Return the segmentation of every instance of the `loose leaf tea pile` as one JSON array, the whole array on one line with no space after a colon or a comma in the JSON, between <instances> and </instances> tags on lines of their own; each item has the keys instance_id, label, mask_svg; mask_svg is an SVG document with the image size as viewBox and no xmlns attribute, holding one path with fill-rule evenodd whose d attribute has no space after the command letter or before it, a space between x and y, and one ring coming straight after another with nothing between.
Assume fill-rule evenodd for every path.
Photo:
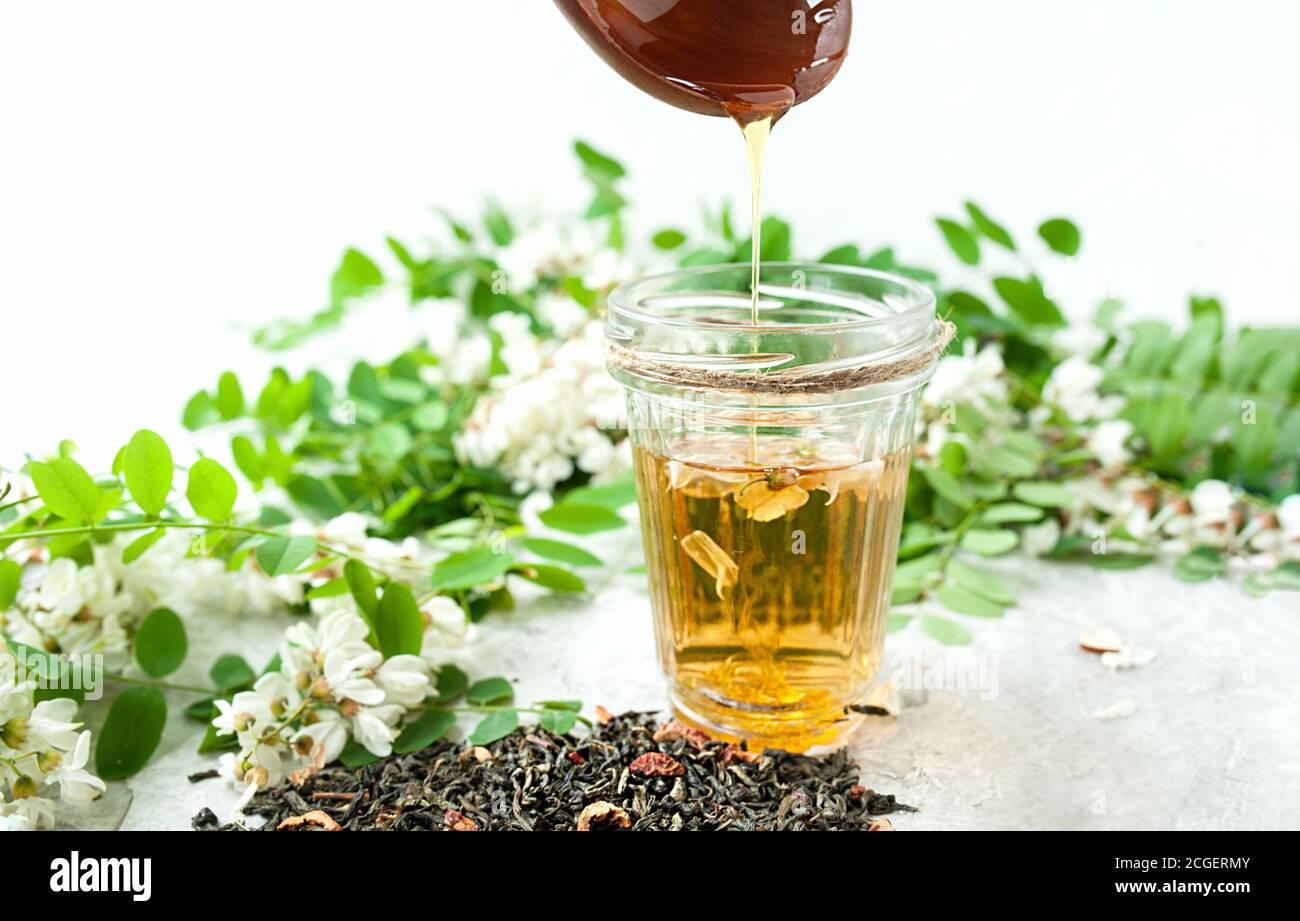
<instances>
[{"instance_id":1,"label":"loose leaf tea pile","mask_svg":"<svg viewBox=\"0 0 1300 921\"><path fill-rule=\"evenodd\" d=\"M256 797L246 812L267 819L264 830L713 830L888 830L889 822L875 816L914 809L859 784L857 766L842 749L822 759L772 750L756 754L677 723L660 723L652 713L630 712L614 718L602 712L604 719L589 736L556 735L539 727L521 728L487 747L443 741L416 753L391 757L355 770L336 765L322 770L300 785L272 789ZM195 817L195 828L214 828L216 821L208 810Z\"/></svg>"}]
</instances>

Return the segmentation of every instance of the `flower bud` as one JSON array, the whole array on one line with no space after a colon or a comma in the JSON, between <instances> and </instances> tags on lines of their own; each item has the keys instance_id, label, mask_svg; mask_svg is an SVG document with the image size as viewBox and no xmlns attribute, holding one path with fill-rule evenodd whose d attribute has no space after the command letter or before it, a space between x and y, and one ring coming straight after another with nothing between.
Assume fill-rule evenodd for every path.
<instances>
[{"instance_id":1,"label":"flower bud","mask_svg":"<svg viewBox=\"0 0 1300 921\"><path fill-rule=\"evenodd\" d=\"M316 698L321 699L330 697L330 687L327 681L323 678L319 678L312 684L311 691L311 695Z\"/></svg>"},{"instance_id":2,"label":"flower bud","mask_svg":"<svg viewBox=\"0 0 1300 921\"><path fill-rule=\"evenodd\" d=\"M269 782L269 772L264 766L255 766L247 771L244 775L243 779L245 783L257 786L259 789L267 786Z\"/></svg>"},{"instance_id":3,"label":"flower bud","mask_svg":"<svg viewBox=\"0 0 1300 921\"><path fill-rule=\"evenodd\" d=\"M55 770L61 763L63 758L63 754L55 749L39 753L37 760L37 765L41 772L47 774Z\"/></svg>"},{"instance_id":4,"label":"flower bud","mask_svg":"<svg viewBox=\"0 0 1300 921\"><path fill-rule=\"evenodd\" d=\"M12 785L12 793L15 799L22 799L32 797L37 794L37 785L35 780L29 775L19 775Z\"/></svg>"},{"instance_id":5,"label":"flower bud","mask_svg":"<svg viewBox=\"0 0 1300 921\"><path fill-rule=\"evenodd\" d=\"M255 721L255 717L249 713L240 711L234 714L232 720L236 732L246 732L251 729Z\"/></svg>"},{"instance_id":6,"label":"flower bud","mask_svg":"<svg viewBox=\"0 0 1300 921\"><path fill-rule=\"evenodd\" d=\"M0 742L12 749L20 749L26 740L28 721L26 717L15 717L0 725Z\"/></svg>"}]
</instances>

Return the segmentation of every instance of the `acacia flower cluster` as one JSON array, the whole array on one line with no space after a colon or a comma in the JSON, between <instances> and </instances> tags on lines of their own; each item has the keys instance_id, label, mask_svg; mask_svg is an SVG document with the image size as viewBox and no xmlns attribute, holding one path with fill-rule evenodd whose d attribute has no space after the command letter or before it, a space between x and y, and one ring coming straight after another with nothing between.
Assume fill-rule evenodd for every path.
<instances>
[{"instance_id":1,"label":"acacia flower cluster","mask_svg":"<svg viewBox=\"0 0 1300 921\"><path fill-rule=\"evenodd\" d=\"M238 693L229 701L219 701L213 725L218 735L238 737L239 751L221 756L222 775L243 787L240 810L258 790L278 784L295 771L313 771L337 759L351 737L375 755L389 755L404 713L419 706L430 692L429 665L414 654L385 657L366 641L371 628L359 616L344 609L324 614L315 625L299 623L288 629L280 646L280 669L260 677L250 691Z\"/></svg>"},{"instance_id":2,"label":"acacia flower cluster","mask_svg":"<svg viewBox=\"0 0 1300 921\"><path fill-rule=\"evenodd\" d=\"M54 827L54 792L65 802L76 805L92 802L105 788L105 782L86 769L91 750L91 733L75 720L77 703L68 697L35 702L33 689L19 672L17 660L0 644L0 830L29 830Z\"/></svg>"}]
</instances>

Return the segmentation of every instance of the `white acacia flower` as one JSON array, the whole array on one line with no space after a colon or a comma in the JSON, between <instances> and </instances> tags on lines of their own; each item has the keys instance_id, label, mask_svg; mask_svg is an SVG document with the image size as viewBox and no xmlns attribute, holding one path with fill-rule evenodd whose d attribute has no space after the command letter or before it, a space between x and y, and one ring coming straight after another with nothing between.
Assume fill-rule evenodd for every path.
<instances>
[{"instance_id":1,"label":"white acacia flower","mask_svg":"<svg viewBox=\"0 0 1300 921\"><path fill-rule=\"evenodd\" d=\"M1102 397L1097 391L1104 377L1104 371L1080 356L1072 356L1055 367L1043 387L1042 396L1045 402L1057 407L1076 423L1113 417L1124 406L1124 398L1117 396Z\"/></svg>"},{"instance_id":2,"label":"white acacia flower","mask_svg":"<svg viewBox=\"0 0 1300 921\"><path fill-rule=\"evenodd\" d=\"M1087 437L1087 444L1104 468L1115 468L1124 466L1132 460L1132 455L1127 446L1127 439L1133 434L1133 425L1126 420L1115 419L1102 422L1094 428Z\"/></svg>"},{"instance_id":3,"label":"white acacia flower","mask_svg":"<svg viewBox=\"0 0 1300 921\"><path fill-rule=\"evenodd\" d=\"M465 612L455 600L444 596L435 596L421 606L421 613L427 622L422 640L421 657L429 662L437 662L443 651L449 648L456 648L464 645L470 628Z\"/></svg>"},{"instance_id":4,"label":"white acacia flower","mask_svg":"<svg viewBox=\"0 0 1300 921\"><path fill-rule=\"evenodd\" d=\"M29 796L14 801L0 804L0 822L14 830L27 830L50 829L54 827L55 821L52 801L41 797Z\"/></svg>"},{"instance_id":5,"label":"white acacia flower","mask_svg":"<svg viewBox=\"0 0 1300 921\"><path fill-rule=\"evenodd\" d=\"M58 784L61 799L71 804L85 805L97 798L106 788L105 782L85 769L90 756L91 736L90 731L83 731L79 735L73 748L58 758L58 762L46 773L45 784Z\"/></svg>"},{"instance_id":6,"label":"white acacia flower","mask_svg":"<svg viewBox=\"0 0 1300 921\"><path fill-rule=\"evenodd\" d=\"M337 711L330 709L319 709L311 712L313 721L297 730L292 739L295 745L305 738L309 743L309 760L319 746L321 755L320 763L327 764L338 758L346 745L348 738L348 724Z\"/></svg>"},{"instance_id":7,"label":"white acacia flower","mask_svg":"<svg viewBox=\"0 0 1300 921\"><path fill-rule=\"evenodd\" d=\"M546 292L539 295L537 299L536 310L542 321L551 327L557 336L567 337L582 327L590 318L589 312L568 295L560 293Z\"/></svg>"},{"instance_id":8,"label":"white acacia flower","mask_svg":"<svg viewBox=\"0 0 1300 921\"><path fill-rule=\"evenodd\" d=\"M996 347L991 345L979 350L947 355L936 364L935 372L922 395L923 404L929 407L938 408L949 402L971 401L981 397L999 403L1007 401L1007 388L1002 357Z\"/></svg>"},{"instance_id":9,"label":"white acacia flower","mask_svg":"<svg viewBox=\"0 0 1300 921\"><path fill-rule=\"evenodd\" d=\"M1061 528L1059 522L1053 517L1049 517L1039 524L1029 525L1021 530L1021 545L1024 551L1034 556L1041 556L1052 550L1060 540L1061 534Z\"/></svg>"},{"instance_id":10,"label":"white acacia flower","mask_svg":"<svg viewBox=\"0 0 1300 921\"><path fill-rule=\"evenodd\" d=\"M241 692L234 695L230 701L220 700L214 701L219 714L211 721L218 734L223 735L237 734L242 740L256 737L262 731L274 724L275 718L272 712L272 700L265 695L255 690Z\"/></svg>"},{"instance_id":11,"label":"white acacia flower","mask_svg":"<svg viewBox=\"0 0 1300 921\"><path fill-rule=\"evenodd\" d=\"M77 702L68 698L57 698L36 703L26 721L24 748L29 751L44 751L50 749L65 751L73 748L78 742L77 730L81 728L81 723L72 721L77 709Z\"/></svg>"},{"instance_id":12,"label":"white acacia flower","mask_svg":"<svg viewBox=\"0 0 1300 921\"><path fill-rule=\"evenodd\" d=\"M297 710L302 702L302 695L290 678L281 671L268 673L258 678L254 685L253 690L267 701L269 711L274 718L280 719Z\"/></svg>"},{"instance_id":13,"label":"white acacia flower","mask_svg":"<svg viewBox=\"0 0 1300 921\"><path fill-rule=\"evenodd\" d=\"M368 647L366 652L354 654L355 650L343 647L332 649L326 656L323 665L324 678L330 695L336 701L353 701L358 704L369 706L381 704L385 698L384 692L367 676L381 664L383 658L381 653Z\"/></svg>"},{"instance_id":14,"label":"white acacia flower","mask_svg":"<svg viewBox=\"0 0 1300 921\"><path fill-rule=\"evenodd\" d=\"M81 581L78 576L78 568L76 562L69 558L61 557L49 563L42 575L36 594L36 603L41 610L62 619L70 618L81 610L84 605Z\"/></svg>"},{"instance_id":15,"label":"white acacia flower","mask_svg":"<svg viewBox=\"0 0 1300 921\"><path fill-rule=\"evenodd\" d=\"M394 728L403 715L403 708L395 703L379 706L370 706L361 708L349 718L353 737L369 751L383 758L392 753L392 744L398 735Z\"/></svg>"},{"instance_id":16,"label":"white acacia flower","mask_svg":"<svg viewBox=\"0 0 1300 921\"><path fill-rule=\"evenodd\" d=\"M324 524L317 532L317 538L324 542L344 546L351 549L360 549L368 539L367 530L369 523L365 516L356 512L345 512Z\"/></svg>"},{"instance_id":17,"label":"white acacia flower","mask_svg":"<svg viewBox=\"0 0 1300 921\"><path fill-rule=\"evenodd\" d=\"M1278 507L1276 514L1280 530L1289 539L1300 539L1300 494L1293 494L1282 500Z\"/></svg>"},{"instance_id":18,"label":"white acacia flower","mask_svg":"<svg viewBox=\"0 0 1300 921\"><path fill-rule=\"evenodd\" d=\"M383 692L385 701L399 705L405 709L410 709L419 705L429 693L430 683L428 666L420 657L413 655L397 655L386 660L374 673L374 681Z\"/></svg>"},{"instance_id":19,"label":"white acacia flower","mask_svg":"<svg viewBox=\"0 0 1300 921\"><path fill-rule=\"evenodd\" d=\"M1188 498L1198 526L1203 526L1229 523L1234 498L1231 487L1224 481L1213 479L1208 479L1196 484Z\"/></svg>"}]
</instances>

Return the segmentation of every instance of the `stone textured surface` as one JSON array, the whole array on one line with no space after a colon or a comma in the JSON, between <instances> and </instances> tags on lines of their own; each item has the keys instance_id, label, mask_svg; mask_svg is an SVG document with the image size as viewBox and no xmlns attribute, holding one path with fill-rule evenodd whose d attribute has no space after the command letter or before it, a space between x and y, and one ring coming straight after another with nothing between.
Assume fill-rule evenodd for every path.
<instances>
[{"instance_id":1,"label":"stone textured surface","mask_svg":"<svg viewBox=\"0 0 1300 921\"><path fill-rule=\"evenodd\" d=\"M895 793L921 811L895 819L900 830L982 828L1300 828L1300 732L1295 681L1300 673L1300 594L1251 599L1230 582L1184 585L1159 566L1136 572L1103 572L1012 557L998 564L1020 601L1001 621L963 620L976 635L970 647L942 647L912 625L890 636L887 653L905 704L899 716L870 718L851 741L868 786ZM637 575L607 579L588 600L537 597L476 627L471 642L448 657L475 675L502 674L515 681L520 704L547 697L576 698L614 710L663 706L665 696L654 654L647 596ZM184 828L203 805L228 819L235 795L220 779L191 784L184 775L215 766L215 758L194 754L199 726L178 717L169 726L160 753L139 776L118 785L89 813L64 813L65 821L92 827ZM235 649L257 664L270 655L284 620L192 624L193 679L218 654ZM1158 654L1147 666L1113 672L1076 645L1081 632L1105 625ZM1092 714L1127 702L1131 715L1102 720ZM177 710L190 698L176 693L172 703ZM635 561L636 551L624 544L624 560Z\"/></svg>"}]
</instances>

